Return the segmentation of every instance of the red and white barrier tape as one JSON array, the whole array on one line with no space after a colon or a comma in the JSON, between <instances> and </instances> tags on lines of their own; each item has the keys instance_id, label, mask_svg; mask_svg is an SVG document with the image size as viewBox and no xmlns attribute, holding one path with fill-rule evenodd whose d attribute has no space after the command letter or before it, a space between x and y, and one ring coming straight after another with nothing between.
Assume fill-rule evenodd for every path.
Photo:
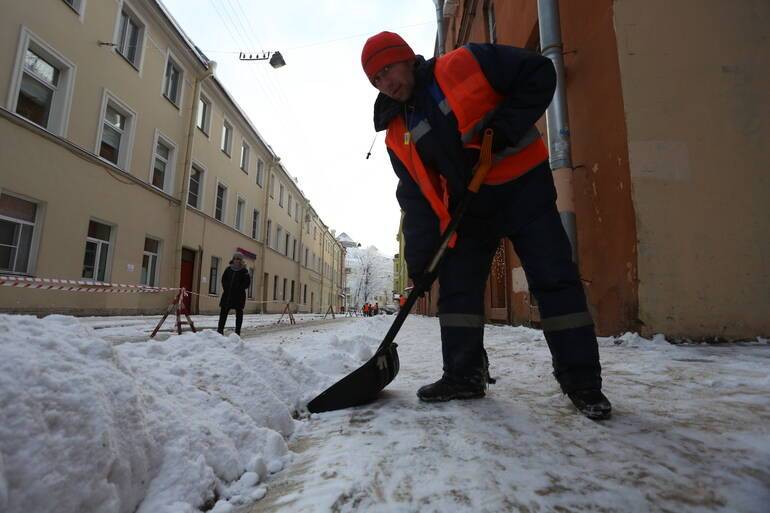
<instances>
[{"instance_id":1,"label":"red and white barrier tape","mask_svg":"<svg viewBox=\"0 0 770 513\"><path fill-rule=\"evenodd\" d=\"M96 293L155 293L175 291L179 291L179 288L157 287L99 282L83 280L72 280L49 278L34 278L18 276L0 276L0 286L6 287L29 288L52 290L74 291Z\"/></svg>"}]
</instances>

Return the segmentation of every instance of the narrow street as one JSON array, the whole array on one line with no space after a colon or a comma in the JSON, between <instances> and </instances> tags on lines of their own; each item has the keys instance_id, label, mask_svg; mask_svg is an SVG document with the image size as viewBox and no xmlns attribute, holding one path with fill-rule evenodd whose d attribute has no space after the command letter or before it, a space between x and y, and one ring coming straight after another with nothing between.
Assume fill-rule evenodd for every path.
<instances>
[{"instance_id":1,"label":"narrow street","mask_svg":"<svg viewBox=\"0 0 770 513\"><path fill-rule=\"evenodd\" d=\"M429 405L418 402L414 391L440 374L440 345L436 318L410 317L398 337L402 371L377 402L364 407L312 416L289 442L295 458L288 468L267 480L268 495L245 511L252 513L281 512L412 512L595 511L648 512L652 511L762 513L770 501L770 349L766 342L724 346L674 346L661 339L648 340L632 335L600 341L606 392L615 405L613 419L598 424L576 414L549 374L550 360L542 332L516 327L487 327L486 337L493 376L498 378L485 399ZM385 332L392 317L361 320L361 333Z\"/></svg>"}]
</instances>

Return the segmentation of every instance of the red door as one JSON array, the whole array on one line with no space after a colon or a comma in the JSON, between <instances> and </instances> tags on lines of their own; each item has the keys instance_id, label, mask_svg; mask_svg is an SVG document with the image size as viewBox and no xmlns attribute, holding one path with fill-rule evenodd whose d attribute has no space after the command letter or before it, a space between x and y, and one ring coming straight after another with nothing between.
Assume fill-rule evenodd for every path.
<instances>
[{"instance_id":1,"label":"red door","mask_svg":"<svg viewBox=\"0 0 770 513\"><path fill-rule=\"evenodd\" d=\"M188 291L193 291L193 286L194 270L195 252L183 248L181 266L180 285ZM191 295L187 295L184 299L185 312L191 312Z\"/></svg>"}]
</instances>

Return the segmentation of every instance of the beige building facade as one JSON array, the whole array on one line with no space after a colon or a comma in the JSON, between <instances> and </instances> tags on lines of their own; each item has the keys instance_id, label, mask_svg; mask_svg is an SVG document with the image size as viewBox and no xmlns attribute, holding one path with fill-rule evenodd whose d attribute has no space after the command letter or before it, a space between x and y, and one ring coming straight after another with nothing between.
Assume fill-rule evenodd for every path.
<instances>
[{"instance_id":1,"label":"beige building facade","mask_svg":"<svg viewBox=\"0 0 770 513\"><path fill-rule=\"evenodd\" d=\"M78 0L37 0L7 4L0 24L0 238L0 272L4 275L86 280L158 287L183 287L194 292L189 301L192 312L217 312L222 273L236 250L244 254L252 279L245 311L281 312L289 302L294 310L321 312L341 305L337 298L344 287L338 267L345 249L338 244L280 160L215 76L212 65L155 0L120 0L113 2ZM53 311L81 314L154 313L164 310L172 294L94 294L0 287L0 311L45 313Z\"/></svg>"}]
</instances>

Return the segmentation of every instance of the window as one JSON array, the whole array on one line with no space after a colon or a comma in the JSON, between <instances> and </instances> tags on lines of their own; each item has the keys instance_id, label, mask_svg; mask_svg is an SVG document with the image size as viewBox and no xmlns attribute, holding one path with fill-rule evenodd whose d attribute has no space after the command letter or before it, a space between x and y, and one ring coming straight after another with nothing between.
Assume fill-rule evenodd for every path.
<instances>
[{"instance_id":1,"label":"window","mask_svg":"<svg viewBox=\"0 0 770 513\"><path fill-rule=\"evenodd\" d=\"M257 159L256 174L256 182L258 186L263 187L264 173L264 162L259 158Z\"/></svg>"},{"instance_id":2,"label":"window","mask_svg":"<svg viewBox=\"0 0 770 513\"><path fill-rule=\"evenodd\" d=\"M277 275L274 276L273 285L273 300L277 300L278 283L278 279L279 279Z\"/></svg>"},{"instance_id":3,"label":"window","mask_svg":"<svg viewBox=\"0 0 770 513\"><path fill-rule=\"evenodd\" d=\"M0 194L0 272L19 273L28 273L30 269L30 263L38 209L37 204L8 194Z\"/></svg>"},{"instance_id":4,"label":"window","mask_svg":"<svg viewBox=\"0 0 770 513\"><path fill-rule=\"evenodd\" d=\"M305 248L304 259L304 266L307 267L308 267L308 258L309 252L308 248Z\"/></svg>"},{"instance_id":5,"label":"window","mask_svg":"<svg viewBox=\"0 0 770 513\"><path fill-rule=\"evenodd\" d=\"M287 256L289 256L289 248L291 236L287 233L285 236L284 250L283 254Z\"/></svg>"},{"instance_id":6,"label":"window","mask_svg":"<svg viewBox=\"0 0 770 513\"><path fill-rule=\"evenodd\" d=\"M294 302L295 290L295 280L291 280L290 297L290 301L293 302Z\"/></svg>"},{"instance_id":7,"label":"window","mask_svg":"<svg viewBox=\"0 0 770 513\"><path fill-rule=\"evenodd\" d=\"M290 218L292 216L293 198L291 194L288 195L287 212Z\"/></svg>"},{"instance_id":8,"label":"window","mask_svg":"<svg viewBox=\"0 0 770 513\"><path fill-rule=\"evenodd\" d=\"M156 131L151 180L151 184L159 189L170 193L173 182L173 172L175 165L175 160L176 148L169 140Z\"/></svg>"},{"instance_id":9,"label":"window","mask_svg":"<svg viewBox=\"0 0 770 513\"><path fill-rule=\"evenodd\" d=\"M231 156L232 144L232 135L233 129L231 125L225 120L223 123L222 135L221 140L221 150L229 157Z\"/></svg>"},{"instance_id":10,"label":"window","mask_svg":"<svg viewBox=\"0 0 770 513\"><path fill-rule=\"evenodd\" d=\"M250 280L248 289L247 294L248 299L253 299L254 295L253 296L254 284L254 268L250 267L248 269Z\"/></svg>"},{"instance_id":11,"label":"window","mask_svg":"<svg viewBox=\"0 0 770 513\"><path fill-rule=\"evenodd\" d=\"M488 38L490 43L497 43L496 26L494 3L492 0L487 0L485 7L485 12L487 24L488 34Z\"/></svg>"},{"instance_id":12,"label":"window","mask_svg":"<svg viewBox=\"0 0 770 513\"><path fill-rule=\"evenodd\" d=\"M219 257L211 256L211 262L209 278L209 294L216 295L218 290L218 274L219 264L220 260Z\"/></svg>"},{"instance_id":13,"label":"window","mask_svg":"<svg viewBox=\"0 0 770 513\"><path fill-rule=\"evenodd\" d=\"M167 57L163 91L163 95L177 107L181 104L181 100L183 80L183 73L181 67L173 58L170 54Z\"/></svg>"},{"instance_id":14,"label":"window","mask_svg":"<svg viewBox=\"0 0 770 513\"><path fill-rule=\"evenodd\" d=\"M132 143L135 114L123 104L109 94L105 92L104 105L102 112L102 122L100 127L98 155L124 170L128 169Z\"/></svg>"},{"instance_id":15,"label":"window","mask_svg":"<svg viewBox=\"0 0 770 513\"><path fill-rule=\"evenodd\" d=\"M307 304L307 284L306 284L304 285L303 286L303 304Z\"/></svg>"},{"instance_id":16,"label":"window","mask_svg":"<svg viewBox=\"0 0 770 513\"><path fill-rule=\"evenodd\" d=\"M243 141L242 144L240 162L240 168L248 174L249 158L250 148L246 142L247 141Z\"/></svg>"},{"instance_id":17,"label":"window","mask_svg":"<svg viewBox=\"0 0 770 513\"><path fill-rule=\"evenodd\" d=\"M235 228L240 231L243 231L243 221L245 209L245 202L242 198L238 198L237 200L235 222Z\"/></svg>"},{"instance_id":18,"label":"window","mask_svg":"<svg viewBox=\"0 0 770 513\"><path fill-rule=\"evenodd\" d=\"M191 171L188 198L188 205L198 209L201 209L201 195L204 171L194 164L193 163Z\"/></svg>"},{"instance_id":19,"label":"window","mask_svg":"<svg viewBox=\"0 0 770 513\"><path fill-rule=\"evenodd\" d=\"M274 249L278 250L279 246L283 240L283 230L281 226L277 226L276 229L276 236L275 245Z\"/></svg>"},{"instance_id":20,"label":"window","mask_svg":"<svg viewBox=\"0 0 770 513\"><path fill-rule=\"evenodd\" d=\"M267 247L271 247L271 241L272 223L270 219L267 220L266 238L265 242L267 246Z\"/></svg>"},{"instance_id":21,"label":"window","mask_svg":"<svg viewBox=\"0 0 770 513\"><path fill-rule=\"evenodd\" d=\"M220 221L224 223L225 221L226 204L227 196L227 187L218 182L217 187L216 201L215 208L215 218Z\"/></svg>"},{"instance_id":22,"label":"window","mask_svg":"<svg viewBox=\"0 0 770 513\"><path fill-rule=\"evenodd\" d=\"M198 101L198 107L196 125L207 137L209 135L211 116L211 102L201 94Z\"/></svg>"},{"instance_id":23,"label":"window","mask_svg":"<svg viewBox=\"0 0 770 513\"><path fill-rule=\"evenodd\" d=\"M287 282L287 278L284 278L283 280L282 295L282 300L286 300L287 294L286 296Z\"/></svg>"},{"instance_id":24,"label":"window","mask_svg":"<svg viewBox=\"0 0 770 513\"><path fill-rule=\"evenodd\" d=\"M295 261L297 260L297 241L295 238L292 243L292 260Z\"/></svg>"},{"instance_id":25,"label":"window","mask_svg":"<svg viewBox=\"0 0 770 513\"><path fill-rule=\"evenodd\" d=\"M275 175L271 173L270 184L270 190L269 195L270 193L270 198L274 198L275 190Z\"/></svg>"},{"instance_id":26,"label":"window","mask_svg":"<svg viewBox=\"0 0 770 513\"><path fill-rule=\"evenodd\" d=\"M107 281L107 272L110 244L110 240L112 228L108 225L91 220L89 223L82 274L82 277L98 281Z\"/></svg>"},{"instance_id":27,"label":"window","mask_svg":"<svg viewBox=\"0 0 770 513\"><path fill-rule=\"evenodd\" d=\"M283 184L280 184L279 204L280 207L283 207L284 205L285 188Z\"/></svg>"},{"instance_id":28,"label":"window","mask_svg":"<svg viewBox=\"0 0 770 513\"><path fill-rule=\"evenodd\" d=\"M65 4L66 4L71 7L74 11L80 15L82 15L83 7L85 0L63 0Z\"/></svg>"},{"instance_id":29,"label":"window","mask_svg":"<svg viewBox=\"0 0 770 513\"><path fill-rule=\"evenodd\" d=\"M145 238L141 275L141 284L154 287L158 285L158 260L160 251L160 241L150 238Z\"/></svg>"},{"instance_id":30,"label":"window","mask_svg":"<svg viewBox=\"0 0 770 513\"><path fill-rule=\"evenodd\" d=\"M313 240L316 240L317 234L317 228L315 225L313 228Z\"/></svg>"},{"instance_id":31,"label":"window","mask_svg":"<svg viewBox=\"0 0 770 513\"><path fill-rule=\"evenodd\" d=\"M32 122L58 135L65 135L68 119L75 73L75 65L25 28L23 28L20 37L16 65L14 69L10 99L10 110Z\"/></svg>"},{"instance_id":32,"label":"window","mask_svg":"<svg viewBox=\"0 0 770 513\"><path fill-rule=\"evenodd\" d=\"M296 202L295 205L295 222L298 223L299 223L299 202Z\"/></svg>"},{"instance_id":33,"label":"window","mask_svg":"<svg viewBox=\"0 0 770 513\"><path fill-rule=\"evenodd\" d=\"M258 210L254 209L253 211L252 224L252 230L251 235L252 239L259 240L259 228L260 214Z\"/></svg>"},{"instance_id":34,"label":"window","mask_svg":"<svg viewBox=\"0 0 770 513\"><path fill-rule=\"evenodd\" d=\"M121 55L134 67L138 70L141 62L144 33L144 25L135 13L130 9L128 5L124 2L121 12L118 25L118 32L116 42L116 50Z\"/></svg>"}]
</instances>

